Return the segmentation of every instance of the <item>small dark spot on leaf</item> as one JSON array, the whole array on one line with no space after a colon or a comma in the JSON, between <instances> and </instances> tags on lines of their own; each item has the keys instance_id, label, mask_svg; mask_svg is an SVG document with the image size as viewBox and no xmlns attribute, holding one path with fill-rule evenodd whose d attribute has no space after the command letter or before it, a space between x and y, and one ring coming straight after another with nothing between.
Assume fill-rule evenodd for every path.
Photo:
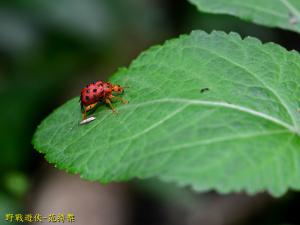
<instances>
[{"instance_id":1,"label":"small dark spot on leaf","mask_svg":"<svg viewBox=\"0 0 300 225\"><path fill-rule=\"evenodd\" d=\"M210 90L210 89L206 87L207 88L202 88L200 91L200 93L203 93Z\"/></svg>"}]
</instances>

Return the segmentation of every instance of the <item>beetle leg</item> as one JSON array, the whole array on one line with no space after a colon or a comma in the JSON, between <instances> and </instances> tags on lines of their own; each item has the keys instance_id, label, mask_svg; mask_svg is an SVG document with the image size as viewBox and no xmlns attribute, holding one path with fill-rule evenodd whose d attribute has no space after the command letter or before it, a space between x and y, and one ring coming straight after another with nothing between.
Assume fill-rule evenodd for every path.
<instances>
[{"instance_id":1,"label":"beetle leg","mask_svg":"<svg viewBox=\"0 0 300 225\"><path fill-rule=\"evenodd\" d=\"M113 107L111 102L109 98L106 98L105 101L105 103L109 105L109 106L113 112L114 113L116 113L116 111L114 107Z\"/></svg>"},{"instance_id":2,"label":"beetle leg","mask_svg":"<svg viewBox=\"0 0 300 225\"><path fill-rule=\"evenodd\" d=\"M94 109L97 104L98 103L96 103L89 105L86 107L85 108L82 114L83 116L83 120L87 119L87 112L93 109L93 107Z\"/></svg>"}]
</instances>

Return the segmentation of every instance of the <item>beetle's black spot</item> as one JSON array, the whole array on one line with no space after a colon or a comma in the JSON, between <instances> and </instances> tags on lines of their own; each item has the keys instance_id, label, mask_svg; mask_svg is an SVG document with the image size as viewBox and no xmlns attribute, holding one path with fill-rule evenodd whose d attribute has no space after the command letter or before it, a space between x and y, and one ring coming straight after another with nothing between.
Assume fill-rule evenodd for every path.
<instances>
[{"instance_id":1,"label":"beetle's black spot","mask_svg":"<svg viewBox=\"0 0 300 225\"><path fill-rule=\"evenodd\" d=\"M93 92L97 92L97 89L93 89Z\"/></svg>"},{"instance_id":2,"label":"beetle's black spot","mask_svg":"<svg viewBox=\"0 0 300 225\"><path fill-rule=\"evenodd\" d=\"M85 99L88 100L89 100L89 96L85 96Z\"/></svg>"},{"instance_id":3,"label":"beetle's black spot","mask_svg":"<svg viewBox=\"0 0 300 225\"><path fill-rule=\"evenodd\" d=\"M86 90L86 93L90 93L90 90Z\"/></svg>"}]
</instances>

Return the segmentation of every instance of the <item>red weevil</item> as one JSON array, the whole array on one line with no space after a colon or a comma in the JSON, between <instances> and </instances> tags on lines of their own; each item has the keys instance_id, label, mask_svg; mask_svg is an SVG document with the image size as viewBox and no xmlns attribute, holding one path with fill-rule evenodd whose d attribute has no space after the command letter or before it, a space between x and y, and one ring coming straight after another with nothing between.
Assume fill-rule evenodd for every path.
<instances>
[{"instance_id":1,"label":"red weevil","mask_svg":"<svg viewBox=\"0 0 300 225\"><path fill-rule=\"evenodd\" d=\"M96 118L92 117L87 119L87 112L91 110L97 106L98 104L102 102L109 105L113 112L116 112L115 108L112 105L112 99L116 99L121 101L125 104L129 102L128 101L121 98L113 95L113 91L115 93L122 93L124 92L124 88L119 85L117 85L107 82L102 81L98 81L90 84L85 87L81 90L80 101L83 118L80 124L84 124L92 121Z\"/></svg>"}]
</instances>

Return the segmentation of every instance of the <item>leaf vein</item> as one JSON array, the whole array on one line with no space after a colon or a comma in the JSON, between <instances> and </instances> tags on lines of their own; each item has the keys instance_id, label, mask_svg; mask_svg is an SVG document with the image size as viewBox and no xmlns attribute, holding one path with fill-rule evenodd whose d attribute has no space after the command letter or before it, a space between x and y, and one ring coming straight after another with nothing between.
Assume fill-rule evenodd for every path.
<instances>
[{"instance_id":1,"label":"leaf vein","mask_svg":"<svg viewBox=\"0 0 300 225\"><path fill-rule=\"evenodd\" d=\"M146 101L145 102L129 106L123 106L122 109L139 106L139 107L151 104L170 102L171 103L187 103L193 105L204 105L209 106L222 107L236 110L250 114L257 117L262 118L280 126L281 126L289 130L290 132L295 133L300 136L300 131L295 127L277 118L264 113L246 107L233 104L225 102L217 101L210 101L193 99L175 98L161 98L163 99L158 99L154 100Z\"/></svg>"}]
</instances>

